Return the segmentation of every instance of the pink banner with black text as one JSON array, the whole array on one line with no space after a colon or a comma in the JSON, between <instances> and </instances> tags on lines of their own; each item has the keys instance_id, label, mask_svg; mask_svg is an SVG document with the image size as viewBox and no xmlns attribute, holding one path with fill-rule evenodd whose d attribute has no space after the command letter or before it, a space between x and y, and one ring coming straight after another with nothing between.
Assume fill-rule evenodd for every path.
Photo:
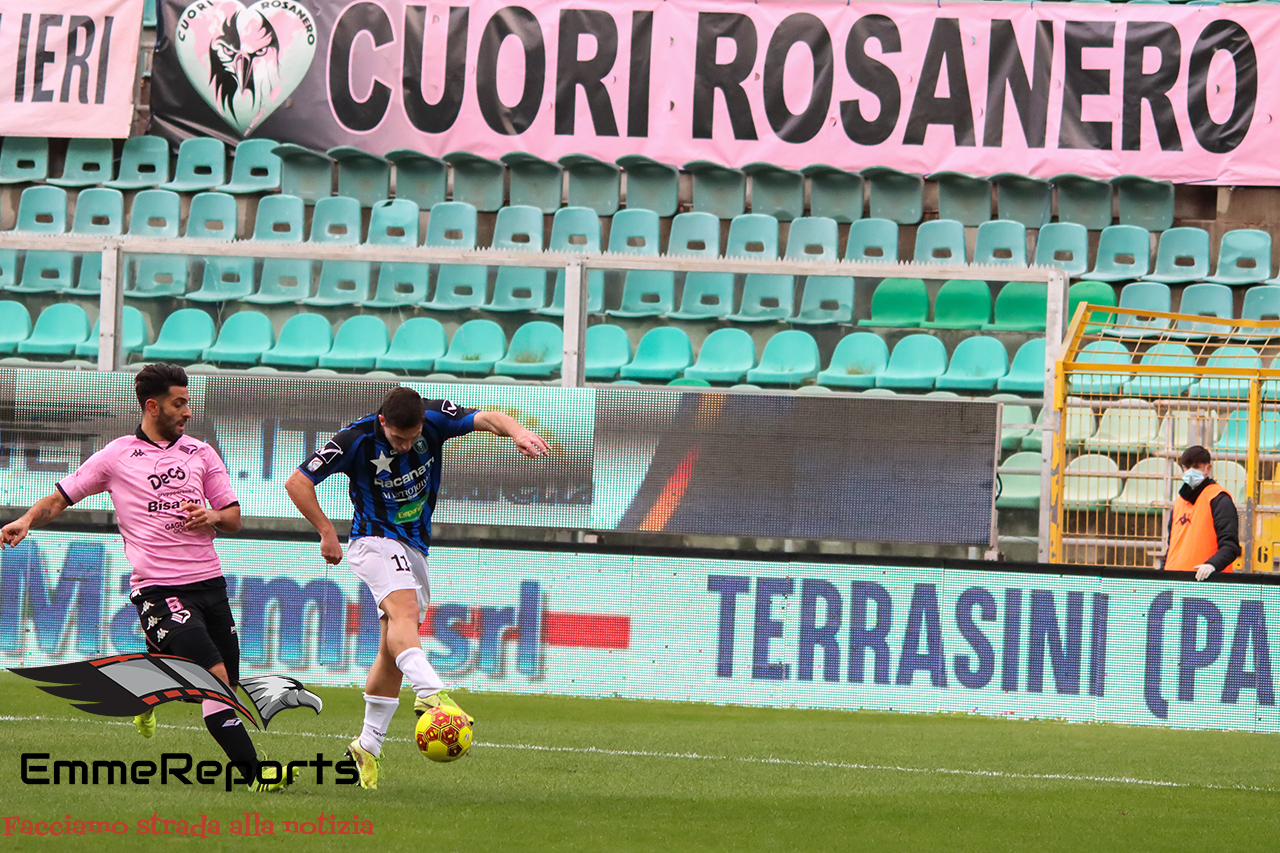
<instances>
[{"instance_id":1,"label":"pink banner with black text","mask_svg":"<svg viewBox=\"0 0 1280 853\"><path fill-rule=\"evenodd\" d=\"M133 96L144 0L0 0L0 136L96 137L126 138L130 132L133 116Z\"/></svg>"},{"instance_id":2,"label":"pink banner with black text","mask_svg":"<svg viewBox=\"0 0 1280 853\"><path fill-rule=\"evenodd\" d=\"M1050 3L832 3L819 0L611 0L589 6L577 0L532 0L519 7L486 0L456 5L395 0L163 0L152 87L155 130L178 138L205 133L232 141L256 135L321 149L352 144L377 154L408 147L436 156L460 149L491 157L522 150L549 159L580 152L610 161L630 153L678 164L701 158L739 167L758 160L796 169L819 162L851 170L878 164L924 174L949 169L978 175L1012 171L1046 178L1066 171L1104 178L1130 173L1183 182L1280 185L1278 106L1280 63L1264 46L1280 42L1280 16L1273 7Z\"/></svg>"}]
</instances>

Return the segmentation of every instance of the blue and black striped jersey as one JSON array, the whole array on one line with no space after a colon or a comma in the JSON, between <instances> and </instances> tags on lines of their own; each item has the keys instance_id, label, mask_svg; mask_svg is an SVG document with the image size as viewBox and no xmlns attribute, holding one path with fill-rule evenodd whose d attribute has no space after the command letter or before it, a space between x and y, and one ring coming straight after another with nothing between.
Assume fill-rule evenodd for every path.
<instances>
[{"instance_id":1,"label":"blue and black striped jersey","mask_svg":"<svg viewBox=\"0 0 1280 853\"><path fill-rule=\"evenodd\" d=\"M314 483L319 483L332 474L342 472L348 475L353 509L351 537L380 536L404 542L426 553L430 537L430 521L440 484L441 452L444 441L473 431L474 411L443 400L427 400L425 406L422 435L408 452L399 455L393 452L375 414L360 418L339 432L305 461L298 469Z\"/></svg>"}]
</instances>

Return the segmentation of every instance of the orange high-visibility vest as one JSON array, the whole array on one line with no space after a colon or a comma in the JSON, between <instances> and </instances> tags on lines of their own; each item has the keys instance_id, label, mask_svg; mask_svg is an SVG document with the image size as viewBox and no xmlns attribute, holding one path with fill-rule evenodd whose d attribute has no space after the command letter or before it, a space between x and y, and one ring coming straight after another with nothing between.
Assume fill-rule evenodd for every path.
<instances>
[{"instance_id":1,"label":"orange high-visibility vest","mask_svg":"<svg viewBox=\"0 0 1280 853\"><path fill-rule=\"evenodd\" d=\"M1174 503L1170 543L1164 567L1166 571L1193 571L1218 551L1219 545L1214 523L1211 504L1216 497L1227 490L1216 482L1206 485L1194 504L1188 502L1179 494ZM1223 571L1232 572L1232 566L1228 565Z\"/></svg>"}]
</instances>

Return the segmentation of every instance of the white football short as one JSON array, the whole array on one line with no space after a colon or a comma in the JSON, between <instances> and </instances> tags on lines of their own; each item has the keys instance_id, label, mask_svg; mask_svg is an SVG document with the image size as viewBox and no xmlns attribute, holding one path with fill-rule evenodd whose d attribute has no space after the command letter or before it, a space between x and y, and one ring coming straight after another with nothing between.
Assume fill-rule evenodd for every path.
<instances>
[{"instance_id":1,"label":"white football short","mask_svg":"<svg viewBox=\"0 0 1280 853\"><path fill-rule=\"evenodd\" d=\"M396 540L377 536L365 536L352 541L347 550L347 558L352 572L367 585L379 607L379 617L386 616L379 605L389 593L402 589L415 590L419 606L419 621L425 617L430 597L428 560L427 555L411 546Z\"/></svg>"}]
</instances>

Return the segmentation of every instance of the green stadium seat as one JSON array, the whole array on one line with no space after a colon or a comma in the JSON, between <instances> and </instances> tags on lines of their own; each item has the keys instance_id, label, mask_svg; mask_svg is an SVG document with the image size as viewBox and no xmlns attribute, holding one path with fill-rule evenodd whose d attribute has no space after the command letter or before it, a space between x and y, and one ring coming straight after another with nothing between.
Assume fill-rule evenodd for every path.
<instances>
[{"instance_id":1,"label":"green stadium seat","mask_svg":"<svg viewBox=\"0 0 1280 853\"><path fill-rule=\"evenodd\" d=\"M994 337L974 336L963 339L956 347L952 354L945 373L936 380L935 387L939 389L955 389L977 391L995 390L998 380L1007 374L1009 367L1008 354L1004 344Z\"/></svg>"},{"instance_id":2,"label":"green stadium seat","mask_svg":"<svg viewBox=\"0 0 1280 853\"><path fill-rule=\"evenodd\" d=\"M692 176L692 196L693 210L697 212L707 212L721 219L731 219L745 213L746 175L742 171L709 161L696 160L686 163L683 168Z\"/></svg>"},{"instance_id":3,"label":"green stadium seat","mask_svg":"<svg viewBox=\"0 0 1280 853\"><path fill-rule=\"evenodd\" d=\"M1114 307L1118 303L1114 287L1110 283L1087 281L1078 281L1070 286L1068 292L1068 318L1074 318L1078 305L1086 303L1096 306ZM1097 334L1102 328L1099 324L1112 322L1112 316L1109 312L1093 311L1089 318L1089 323L1086 327L1086 333Z\"/></svg>"},{"instance_id":4,"label":"green stadium seat","mask_svg":"<svg viewBox=\"0 0 1280 853\"><path fill-rule=\"evenodd\" d=\"M620 374L621 378L654 381L669 381L676 378L687 368L693 364L692 346L688 336L684 331L676 327L662 326L650 330L644 334L636 348L634 357L630 363L621 367Z\"/></svg>"},{"instance_id":5,"label":"green stadium seat","mask_svg":"<svg viewBox=\"0 0 1280 853\"><path fill-rule=\"evenodd\" d=\"M1026 228L1037 229L1050 222L1053 186L1050 182L1018 173L1004 172L992 176L991 180L996 186L998 219L1020 222Z\"/></svg>"},{"instance_id":6,"label":"green stadium seat","mask_svg":"<svg viewBox=\"0 0 1280 853\"><path fill-rule=\"evenodd\" d=\"M300 304L326 307L356 305L368 300L370 296L371 272L371 264L367 261L326 261L321 264L320 276L316 296L301 299Z\"/></svg>"},{"instance_id":7,"label":"green stadium seat","mask_svg":"<svg viewBox=\"0 0 1280 853\"><path fill-rule=\"evenodd\" d=\"M482 212L493 212L502 208L505 194L505 168L501 163L466 151L454 151L443 156L453 171L453 200L468 202Z\"/></svg>"},{"instance_id":8,"label":"green stadium seat","mask_svg":"<svg viewBox=\"0 0 1280 853\"><path fill-rule=\"evenodd\" d=\"M722 328L714 331L706 337L701 346L696 363L685 371L684 376L689 379L695 379L713 383L739 383L747 372L756 366L756 348L750 334L743 330L734 328Z\"/></svg>"},{"instance_id":9,"label":"green stadium seat","mask_svg":"<svg viewBox=\"0 0 1280 853\"><path fill-rule=\"evenodd\" d=\"M1172 311L1171 304L1171 291L1167 285L1153 282L1134 282L1122 287L1118 307L1135 310L1147 310L1167 313ZM1153 317L1142 319L1142 315L1121 317L1116 314L1116 323L1124 323L1105 330L1108 335L1127 338L1138 338L1162 334L1169 328L1170 322L1169 318Z\"/></svg>"},{"instance_id":10,"label":"green stadium seat","mask_svg":"<svg viewBox=\"0 0 1280 853\"><path fill-rule=\"evenodd\" d=\"M509 178L509 204L514 205L526 205L534 207L546 214L554 213L561 206L563 177L562 167L558 164L525 152L511 152L499 158L507 167Z\"/></svg>"},{"instance_id":11,"label":"green stadium seat","mask_svg":"<svg viewBox=\"0 0 1280 853\"><path fill-rule=\"evenodd\" d=\"M274 345L260 356L262 364L268 366L303 368L317 367L319 358L331 349L333 338L332 329L328 320L320 314L303 312L292 316L284 323Z\"/></svg>"},{"instance_id":12,"label":"green stadium seat","mask_svg":"<svg viewBox=\"0 0 1280 853\"><path fill-rule=\"evenodd\" d=\"M820 371L819 352L816 341L809 333L799 330L789 330L775 333L766 344L758 366L748 371L746 375L748 383L764 385L781 385L796 387L807 381L815 379Z\"/></svg>"},{"instance_id":13,"label":"green stadium seat","mask_svg":"<svg viewBox=\"0 0 1280 853\"><path fill-rule=\"evenodd\" d=\"M1044 387L1045 340L1037 337L1021 345L1015 354L1008 373L997 381L996 388L1002 392L1016 392L1043 395Z\"/></svg>"},{"instance_id":14,"label":"green stadium seat","mask_svg":"<svg viewBox=\"0 0 1280 853\"><path fill-rule=\"evenodd\" d=\"M638 154L631 154L618 158L615 162L626 171L626 203L628 208L639 208L652 210L663 218L675 216L678 207L679 171L674 167ZM571 172L570 184L572 193L573 176ZM591 203L580 206L594 207ZM570 200L570 205L577 206L574 202Z\"/></svg>"},{"instance_id":15,"label":"green stadium seat","mask_svg":"<svg viewBox=\"0 0 1280 853\"><path fill-rule=\"evenodd\" d=\"M1073 373L1068 380L1071 393L1082 393L1094 395L1113 395L1119 393L1129 376L1122 373L1103 373L1093 374ZM1077 362L1083 364L1118 365L1131 365L1131 354L1127 347L1117 341L1101 340L1087 343L1077 355Z\"/></svg>"},{"instance_id":16,"label":"green stadium seat","mask_svg":"<svg viewBox=\"0 0 1280 853\"><path fill-rule=\"evenodd\" d=\"M561 368L563 356L563 333L559 325L545 321L533 321L520 326L513 334L506 355L494 365L494 374L506 376L549 379Z\"/></svg>"},{"instance_id":17,"label":"green stadium seat","mask_svg":"<svg viewBox=\"0 0 1280 853\"><path fill-rule=\"evenodd\" d=\"M882 388L905 389L933 389L938 378L947 371L947 357L945 347L939 339L929 334L913 334L903 338L894 346L885 370L876 377L876 386Z\"/></svg>"},{"instance_id":18,"label":"green stadium seat","mask_svg":"<svg viewBox=\"0 0 1280 853\"><path fill-rule=\"evenodd\" d=\"M917 263L965 264L967 257L963 224L956 221L939 219L923 223L917 228L915 244L914 259Z\"/></svg>"},{"instance_id":19,"label":"green stadium seat","mask_svg":"<svg viewBox=\"0 0 1280 853\"><path fill-rule=\"evenodd\" d=\"M485 375L490 373L497 362L507 353L507 341L501 327L493 321L478 319L466 322L455 331L447 353L436 360L435 369L465 375Z\"/></svg>"},{"instance_id":20,"label":"green stadium seat","mask_svg":"<svg viewBox=\"0 0 1280 853\"><path fill-rule=\"evenodd\" d=\"M1064 173L1050 178L1057 191L1058 214L1060 222L1079 224L1089 230L1101 230L1111 225L1113 220L1112 186L1107 182L1076 174Z\"/></svg>"},{"instance_id":21,"label":"green stadium seat","mask_svg":"<svg viewBox=\"0 0 1280 853\"><path fill-rule=\"evenodd\" d=\"M388 160L357 147L344 145L328 149L327 155L336 162L338 174L337 189L338 195L355 199L362 208L370 208L390 196L390 184L391 164Z\"/></svg>"},{"instance_id":22,"label":"green stadium seat","mask_svg":"<svg viewBox=\"0 0 1280 853\"><path fill-rule=\"evenodd\" d=\"M142 355L146 361L168 361L191 362L199 361L205 348L212 346L216 337L214 323L210 315L201 309L187 308L174 311L165 318L155 343L143 348Z\"/></svg>"},{"instance_id":23,"label":"green stadium seat","mask_svg":"<svg viewBox=\"0 0 1280 853\"><path fill-rule=\"evenodd\" d=\"M799 325L813 325L848 324L852 322L854 306L854 294L855 284L852 276L817 276L811 275L806 277L799 310L796 316L789 319L791 323Z\"/></svg>"},{"instance_id":24,"label":"green stadium seat","mask_svg":"<svg viewBox=\"0 0 1280 853\"><path fill-rule=\"evenodd\" d=\"M1123 175L1110 180L1119 197L1119 220L1121 225L1135 226L1148 231L1163 231L1173 226L1174 217L1174 187L1171 181L1159 181L1135 175Z\"/></svg>"},{"instance_id":25,"label":"green stadium seat","mask_svg":"<svg viewBox=\"0 0 1280 853\"><path fill-rule=\"evenodd\" d=\"M871 317L859 321L858 326L910 328L918 327L927 320L929 307L929 296L923 279L887 278L878 284L872 294Z\"/></svg>"},{"instance_id":26,"label":"green stadium seat","mask_svg":"<svg viewBox=\"0 0 1280 853\"><path fill-rule=\"evenodd\" d=\"M1120 496L1121 482L1119 466L1113 458L1101 455L1082 455L1071 461L1067 467L1063 490L1066 510L1104 510L1111 501Z\"/></svg>"},{"instance_id":27,"label":"green stadium seat","mask_svg":"<svg viewBox=\"0 0 1280 853\"><path fill-rule=\"evenodd\" d=\"M45 182L60 187L73 188L97 186L114 178L114 142L110 139L76 138L69 140L65 157L62 174L56 178L50 178Z\"/></svg>"},{"instance_id":28,"label":"green stadium seat","mask_svg":"<svg viewBox=\"0 0 1280 853\"><path fill-rule=\"evenodd\" d=\"M231 315L223 321L216 342L202 351L200 356L203 361L220 365L249 366L257 364L265 353L275 345L275 336L271 322L267 316L257 311L245 310Z\"/></svg>"},{"instance_id":29,"label":"green stadium seat","mask_svg":"<svg viewBox=\"0 0 1280 853\"><path fill-rule=\"evenodd\" d=\"M1011 281L1003 284L996 295L994 303L994 321L984 325L983 329L999 331L1045 331L1047 319L1047 287L1043 282Z\"/></svg>"},{"instance_id":30,"label":"green stadium seat","mask_svg":"<svg viewBox=\"0 0 1280 853\"><path fill-rule=\"evenodd\" d=\"M1196 382L1195 371L1197 360L1191 349L1186 344L1165 342L1156 344L1143 353L1137 364L1188 369L1188 375L1135 376L1124 383L1121 390L1127 396L1176 397L1185 393Z\"/></svg>"},{"instance_id":31,"label":"green stadium seat","mask_svg":"<svg viewBox=\"0 0 1280 853\"><path fill-rule=\"evenodd\" d=\"M567 206L589 207L600 216L612 216L620 209L621 173L619 167L584 154L569 154L559 158L559 163L567 176ZM636 203L638 199L629 199L628 208L643 209L643 205Z\"/></svg>"},{"instance_id":32,"label":"green stadium seat","mask_svg":"<svg viewBox=\"0 0 1280 853\"><path fill-rule=\"evenodd\" d=\"M911 225L919 223L923 216L923 179L920 175L907 173L889 167L873 166L860 171L869 188L869 211L872 218L889 220L900 225Z\"/></svg>"},{"instance_id":33,"label":"green stadium seat","mask_svg":"<svg viewBox=\"0 0 1280 853\"><path fill-rule=\"evenodd\" d=\"M1160 426L1159 418L1155 408L1150 402L1125 397L1104 409L1095 433L1084 442L1084 450L1088 452L1115 454L1140 454L1155 442Z\"/></svg>"},{"instance_id":34,"label":"green stadium seat","mask_svg":"<svg viewBox=\"0 0 1280 853\"><path fill-rule=\"evenodd\" d=\"M1085 274L1088 279L1109 282L1129 281L1139 279L1148 274L1150 261L1150 234L1145 230L1136 226L1123 224L1106 227L1101 234L1094 268Z\"/></svg>"},{"instance_id":35,"label":"green stadium seat","mask_svg":"<svg viewBox=\"0 0 1280 853\"><path fill-rule=\"evenodd\" d=\"M304 222L304 206L302 200L296 196L278 194L265 196L259 200L254 222L253 240L268 242L298 243L303 240Z\"/></svg>"},{"instance_id":36,"label":"green stadium seat","mask_svg":"<svg viewBox=\"0 0 1280 853\"><path fill-rule=\"evenodd\" d=\"M1189 397L1205 399L1228 400L1248 400L1250 380L1226 376L1204 376L1193 383L1187 392ZM1257 350L1246 346L1231 345L1217 348L1206 361L1205 368L1234 368L1250 370L1260 370L1263 366L1263 362Z\"/></svg>"},{"instance_id":37,"label":"green stadium seat","mask_svg":"<svg viewBox=\"0 0 1280 853\"><path fill-rule=\"evenodd\" d=\"M984 177L977 177L953 171L935 172L928 177L937 184L938 198L938 215L940 219L957 221L966 226L977 226L991 219L992 205L992 184Z\"/></svg>"},{"instance_id":38,"label":"green stadium seat","mask_svg":"<svg viewBox=\"0 0 1280 853\"><path fill-rule=\"evenodd\" d=\"M1035 259L1035 264L1058 266L1070 277L1077 277L1085 273L1089 267L1088 258L1088 234L1085 226L1072 222L1058 222L1043 225L1037 233Z\"/></svg>"},{"instance_id":39,"label":"green stadium seat","mask_svg":"<svg viewBox=\"0 0 1280 853\"><path fill-rule=\"evenodd\" d=\"M342 370L366 370L374 368L378 357L386 354L389 346L389 335L386 325L380 318L370 315L356 315L345 319L339 327L330 350L319 357L318 367Z\"/></svg>"},{"instance_id":40,"label":"green stadium seat","mask_svg":"<svg viewBox=\"0 0 1280 853\"><path fill-rule=\"evenodd\" d=\"M1115 512L1129 514L1145 514L1161 512L1166 506L1171 506L1170 487L1173 463L1169 459L1157 458L1146 458L1141 460L1129 470L1120 495L1111 501L1110 508Z\"/></svg>"},{"instance_id":41,"label":"green stadium seat","mask_svg":"<svg viewBox=\"0 0 1280 853\"><path fill-rule=\"evenodd\" d=\"M545 269L508 266L500 266L497 271L492 300L483 307L488 311L503 312L534 311L545 306L547 273ZM540 252L543 245L543 216L536 208L525 206L507 206L498 211L491 248L502 250Z\"/></svg>"},{"instance_id":42,"label":"green stadium seat","mask_svg":"<svg viewBox=\"0 0 1280 853\"><path fill-rule=\"evenodd\" d=\"M813 164L801 170L802 175L809 179L810 215L817 217L829 217L840 223L850 223L861 219L863 215L864 179L860 174L824 164Z\"/></svg>"},{"instance_id":43,"label":"green stadium seat","mask_svg":"<svg viewBox=\"0 0 1280 853\"><path fill-rule=\"evenodd\" d=\"M1272 285L1260 285L1246 289L1241 314L1241 319L1253 321L1280 321L1280 286ZM1264 340L1270 337L1280 337L1280 324L1273 326L1254 327L1240 330L1240 334L1250 340Z\"/></svg>"},{"instance_id":44,"label":"green stadium seat","mask_svg":"<svg viewBox=\"0 0 1280 853\"><path fill-rule=\"evenodd\" d=\"M278 144L273 140L262 138L244 139L236 145L233 154L230 180L215 188L222 192L235 195L271 193L278 191L281 185L282 161L274 152Z\"/></svg>"},{"instance_id":45,"label":"green stadium seat","mask_svg":"<svg viewBox=\"0 0 1280 853\"><path fill-rule=\"evenodd\" d=\"M420 213L419 209L415 203L406 199L384 199L373 204L371 209L367 242L371 244L414 248L418 246Z\"/></svg>"},{"instance_id":46,"label":"green stadium seat","mask_svg":"<svg viewBox=\"0 0 1280 853\"><path fill-rule=\"evenodd\" d=\"M1267 231L1252 229L1234 229L1223 234L1220 244L1217 267L1214 275L1206 278L1207 282L1225 285L1237 285L1259 283L1271 278L1271 235Z\"/></svg>"},{"instance_id":47,"label":"green stadium seat","mask_svg":"<svg viewBox=\"0 0 1280 853\"><path fill-rule=\"evenodd\" d=\"M275 146L271 151L281 160L280 190L284 194L298 196L306 205L315 205L318 201L330 197L333 191L333 160L326 155L292 143L287 143Z\"/></svg>"},{"instance_id":48,"label":"green stadium seat","mask_svg":"<svg viewBox=\"0 0 1280 853\"><path fill-rule=\"evenodd\" d=\"M1027 239L1026 228L1019 222L1001 219L988 221L978 227L973 262L975 264L989 264L1027 266Z\"/></svg>"},{"instance_id":49,"label":"green stadium seat","mask_svg":"<svg viewBox=\"0 0 1280 853\"><path fill-rule=\"evenodd\" d=\"M1189 227L1179 227L1166 230L1160 235L1157 250L1157 257L1154 272L1143 276L1141 280L1170 284L1190 283L1205 280L1209 274L1210 240L1208 232L1201 228Z\"/></svg>"},{"instance_id":50,"label":"green stadium seat","mask_svg":"<svg viewBox=\"0 0 1280 853\"><path fill-rule=\"evenodd\" d=\"M934 320L920 323L921 328L973 330L981 329L991 320L992 302L990 287L985 281L950 280L943 283L934 301Z\"/></svg>"},{"instance_id":51,"label":"green stadium seat","mask_svg":"<svg viewBox=\"0 0 1280 853\"><path fill-rule=\"evenodd\" d=\"M386 153L386 159L395 165L395 198L413 201L421 210L428 210L446 200L447 178L447 166L443 160L412 149L396 149Z\"/></svg>"},{"instance_id":52,"label":"green stadium seat","mask_svg":"<svg viewBox=\"0 0 1280 853\"><path fill-rule=\"evenodd\" d=\"M125 141L116 178L105 182L105 186L121 190L140 190L158 187L170 179L170 152L169 143L161 137L144 135L131 137Z\"/></svg>"},{"instance_id":53,"label":"green stadium seat","mask_svg":"<svg viewBox=\"0 0 1280 853\"><path fill-rule=\"evenodd\" d=\"M43 182L48 178L49 166L48 137L23 137L11 136L5 137L0 148L0 184L31 183Z\"/></svg>"},{"instance_id":54,"label":"green stadium seat","mask_svg":"<svg viewBox=\"0 0 1280 853\"><path fill-rule=\"evenodd\" d=\"M321 199L314 204L310 234L308 242L319 244L356 245L362 241L362 217L360 203L353 198L344 196L328 196Z\"/></svg>"},{"instance_id":55,"label":"green stadium seat","mask_svg":"<svg viewBox=\"0 0 1280 853\"><path fill-rule=\"evenodd\" d=\"M211 190L226 182L226 152L224 143L216 138L201 136L184 139L179 146L173 179L160 184L160 188L178 192L197 192Z\"/></svg>"},{"instance_id":56,"label":"green stadium seat","mask_svg":"<svg viewBox=\"0 0 1280 853\"><path fill-rule=\"evenodd\" d=\"M898 225L890 220L874 218L856 220L851 224L847 238L844 259L849 261L894 262L898 260Z\"/></svg>"},{"instance_id":57,"label":"green stadium seat","mask_svg":"<svg viewBox=\"0 0 1280 853\"><path fill-rule=\"evenodd\" d=\"M433 370L436 359L445 354L447 347L444 327L437 319L425 317L413 317L402 322L395 332L387 352L375 358L375 366L380 370L425 374Z\"/></svg>"},{"instance_id":58,"label":"green stadium seat","mask_svg":"<svg viewBox=\"0 0 1280 853\"><path fill-rule=\"evenodd\" d=\"M601 230L599 218L591 208L565 207L557 210L554 216L548 251L573 252L594 254L601 252ZM587 312L591 314L602 313L604 305L604 275L601 269L588 269L586 285L587 295ZM556 274L552 300L549 306L537 309L536 313L552 316L564 316L564 273L562 269Z\"/></svg>"},{"instance_id":59,"label":"green stadium seat","mask_svg":"<svg viewBox=\"0 0 1280 853\"><path fill-rule=\"evenodd\" d=\"M629 270L625 275L620 309L606 311L610 316L629 317L659 316L674 309L674 273L668 270ZM637 208L628 208L613 214L608 248L611 253L655 256L659 254L659 221L656 212Z\"/></svg>"},{"instance_id":60,"label":"green stadium seat","mask_svg":"<svg viewBox=\"0 0 1280 853\"><path fill-rule=\"evenodd\" d=\"M837 344L827 368L817 375L817 382L822 385L845 389L855 388L862 389L874 387L878 376L882 374L888 364L889 352L885 341L877 335L867 332L857 332L844 336Z\"/></svg>"},{"instance_id":61,"label":"green stadium seat","mask_svg":"<svg viewBox=\"0 0 1280 853\"><path fill-rule=\"evenodd\" d=\"M802 217L804 213L804 177L802 173L783 168L767 162L752 162L743 167L743 172L751 178L751 212L771 215L780 221L790 221Z\"/></svg>"},{"instance_id":62,"label":"green stadium seat","mask_svg":"<svg viewBox=\"0 0 1280 853\"><path fill-rule=\"evenodd\" d=\"M133 355L140 353L150 342L147 329L145 316L136 308L127 305L122 307L122 328L120 336L121 355L126 362ZM97 360L99 344L100 318L94 322L88 339L76 345L74 352L75 357L93 361Z\"/></svg>"},{"instance_id":63,"label":"green stadium seat","mask_svg":"<svg viewBox=\"0 0 1280 853\"><path fill-rule=\"evenodd\" d=\"M1001 463L997 471L999 478L999 491L995 505L997 509L1038 509L1040 501L1041 483L1040 471L1041 461L1039 452L1024 452L1013 454Z\"/></svg>"},{"instance_id":64,"label":"green stadium seat","mask_svg":"<svg viewBox=\"0 0 1280 853\"><path fill-rule=\"evenodd\" d=\"M1012 394L994 394L986 399L994 402L1001 401L1001 450L1017 450L1024 438L1031 433L1032 414L1030 406L1026 404L1022 398Z\"/></svg>"},{"instance_id":65,"label":"green stadium seat","mask_svg":"<svg viewBox=\"0 0 1280 853\"><path fill-rule=\"evenodd\" d=\"M422 307L435 311L455 311L483 305L487 294L487 267L465 264L441 264L438 269L434 296L429 300L420 300ZM426 246L464 250L476 247L478 224L478 214L475 207L465 202L443 202L432 208L426 238ZM396 277L412 279L416 292L418 277L426 274L426 266L397 264L392 272ZM414 268L401 270L402 265Z\"/></svg>"},{"instance_id":66,"label":"green stadium seat","mask_svg":"<svg viewBox=\"0 0 1280 853\"><path fill-rule=\"evenodd\" d=\"M1190 285L1183 289L1178 313L1211 317L1230 320L1234 315L1234 296L1231 288L1222 284L1203 283ZM1187 340L1202 340L1211 336L1224 334L1230 327L1207 323L1199 323L1180 320L1175 323L1170 333L1171 337Z\"/></svg>"},{"instance_id":67,"label":"green stadium seat","mask_svg":"<svg viewBox=\"0 0 1280 853\"><path fill-rule=\"evenodd\" d=\"M625 329L616 325L600 324L588 327L585 334L584 375L587 380L610 380L617 376L620 369L630 362L632 354L630 339Z\"/></svg>"},{"instance_id":68,"label":"green stadium seat","mask_svg":"<svg viewBox=\"0 0 1280 853\"><path fill-rule=\"evenodd\" d=\"M20 302L12 300L0 300L0 354L8 355L16 351L18 344L30 336L32 329L31 319L28 309Z\"/></svg>"}]
</instances>

